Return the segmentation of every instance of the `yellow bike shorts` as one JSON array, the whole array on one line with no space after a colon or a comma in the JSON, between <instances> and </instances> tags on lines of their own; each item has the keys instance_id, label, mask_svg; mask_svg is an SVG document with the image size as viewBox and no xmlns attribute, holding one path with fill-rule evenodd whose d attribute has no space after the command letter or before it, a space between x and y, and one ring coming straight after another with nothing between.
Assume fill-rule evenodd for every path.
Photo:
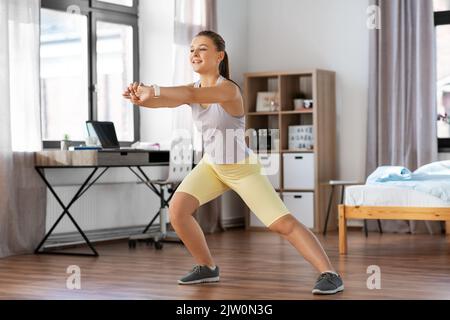
<instances>
[{"instance_id":1,"label":"yellow bike shorts","mask_svg":"<svg viewBox=\"0 0 450 320\"><path fill-rule=\"evenodd\" d=\"M232 189L240 196L250 209L266 226L270 226L276 220L285 215L290 213L286 206L280 198L264 173L264 169L261 165L256 153L252 153L244 159L236 163L228 164L214 164L206 153L195 167L184 179L175 192L185 192L195 197L199 202L200 206L212 200L222 194L226 191Z\"/></svg>"}]
</instances>

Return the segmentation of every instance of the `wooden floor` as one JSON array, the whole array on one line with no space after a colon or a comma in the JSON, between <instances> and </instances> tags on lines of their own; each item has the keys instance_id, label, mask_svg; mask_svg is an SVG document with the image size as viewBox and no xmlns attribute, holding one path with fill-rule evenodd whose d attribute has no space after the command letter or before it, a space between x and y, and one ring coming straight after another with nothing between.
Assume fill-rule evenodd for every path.
<instances>
[{"instance_id":1,"label":"wooden floor","mask_svg":"<svg viewBox=\"0 0 450 320\"><path fill-rule=\"evenodd\" d=\"M238 229L207 236L210 247L217 263L221 268L221 283L187 286L178 286L176 280L192 267L193 260L182 245L167 243L160 252L143 244L131 251L125 241L97 244L100 258L45 255L24 255L0 259L0 299L290 299L450 299L450 238L442 235L407 235L370 233L367 240L361 232L349 232L349 255L339 257L337 234L332 232L325 238L319 237L333 262L343 276L346 290L338 295L323 297L312 296L311 289L317 275L310 265L283 239L272 233L260 232L250 232ZM65 271L69 265L78 265L81 269L81 290L70 290L66 288L66 281L69 275ZM368 290L366 283L368 276L366 272L369 265L378 265L381 269L381 290Z\"/></svg>"}]
</instances>

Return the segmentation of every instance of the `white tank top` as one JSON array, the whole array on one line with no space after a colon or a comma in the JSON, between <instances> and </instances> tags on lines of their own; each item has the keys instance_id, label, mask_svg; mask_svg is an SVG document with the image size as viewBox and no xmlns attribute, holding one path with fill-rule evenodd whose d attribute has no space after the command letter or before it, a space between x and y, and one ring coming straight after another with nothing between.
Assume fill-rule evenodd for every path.
<instances>
[{"instance_id":1,"label":"white tank top","mask_svg":"<svg viewBox=\"0 0 450 320\"><path fill-rule=\"evenodd\" d=\"M202 134L204 155L207 159L216 164L224 164L235 163L243 160L254 151L248 148L245 142L245 115L241 116L233 116L226 112L219 103L214 103L205 108L197 104L191 104L193 120L196 127ZM216 85L220 83L226 78L219 76ZM201 86L200 80L193 85L197 88Z\"/></svg>"}]
</instances>

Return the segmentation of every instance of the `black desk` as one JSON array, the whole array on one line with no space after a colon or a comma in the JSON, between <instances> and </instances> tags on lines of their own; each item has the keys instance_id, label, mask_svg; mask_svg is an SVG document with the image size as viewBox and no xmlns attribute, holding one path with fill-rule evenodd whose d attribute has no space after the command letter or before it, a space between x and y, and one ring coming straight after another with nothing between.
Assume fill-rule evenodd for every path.
<instances>
[{"instance_id":1,"label":"black desk","mask_svg":"<svg viewBox=\"0 0 450 320\"><path fill-rule=\"evenodd\" d=\"M151 190L160 198L161 194L142 169L145 166L160 166L169 164L170 151L166 150L157 151L131 150L124 151L120 150L114 151L81 150L73 151L51 150L46 150L35 152L35 168L40 176L63 209L63 211L35 250L35 254L57 254L70 255L93 256L100 256L92 244L69 211L70 207L110 168L127 167ZM59 252L41 249L48 238L65 215L67 215L83 238L86 243L89 247L92 253L75 253ZM92 169L88 176L84 181L81 186L67 205L63 203L51 184L50 184L45 175L45 169L49 168L54 169L81 168L85 169L88 168ZM156 220L156 215L146 229ZM102 168L99 174L95 175L100 168Z\"/></svg>"}]
</instances>

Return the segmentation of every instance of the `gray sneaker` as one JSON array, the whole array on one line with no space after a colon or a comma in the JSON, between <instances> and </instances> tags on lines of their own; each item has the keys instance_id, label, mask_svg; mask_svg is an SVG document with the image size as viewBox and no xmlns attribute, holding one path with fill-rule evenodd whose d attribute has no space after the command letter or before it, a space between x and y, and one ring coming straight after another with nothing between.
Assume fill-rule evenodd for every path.
<instances>
[{"instance_id":1,"label":"gray sneaker","mask_svg":"<svg viewBox=\"0 0 450 320\"><path fill-rule=\"evenodd\" d=\"M217 265L214 270L211 269L207 266L196 265L192 270L192 271L182 278L178 280L179 285L180 284L193 284L213 282L218 282L219 280L219 268Z\"/></svg>"},{"instance_id":2,"label":"gray sneaker","mask_svg":"<svg viewBox=\"0 0 450 320\"><path fill-rule=\"evenodd\" d=\"M334 294L344 290L344 287L343 282L340 276L330 272L323 272L318 278L314 287L312 291L313 294L327 295L328 294Z\"/></svg>"}]
</instances>

